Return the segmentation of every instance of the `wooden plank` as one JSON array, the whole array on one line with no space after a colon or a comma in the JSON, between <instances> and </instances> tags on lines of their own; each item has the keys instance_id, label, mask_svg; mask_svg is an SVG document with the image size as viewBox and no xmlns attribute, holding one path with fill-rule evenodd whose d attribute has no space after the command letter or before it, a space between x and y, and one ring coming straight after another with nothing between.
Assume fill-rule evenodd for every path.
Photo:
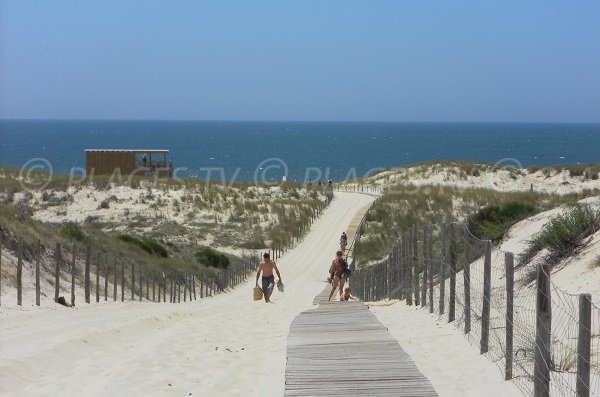
<instances>
[{"instance_id":1,"label":"wooden plank","mask_svg":"<svg viewBox=\"0 0 600 397\"><path fill-rule=\"evenodd\" d=\"M313 300L319 307L302 313L292 321L288 338L285 396L389 396L436 397L437 394L428 380L422 375L409 356L363 303L356 301L350 302L328 301L329 286Z\"/></svg>"}]
</instances>

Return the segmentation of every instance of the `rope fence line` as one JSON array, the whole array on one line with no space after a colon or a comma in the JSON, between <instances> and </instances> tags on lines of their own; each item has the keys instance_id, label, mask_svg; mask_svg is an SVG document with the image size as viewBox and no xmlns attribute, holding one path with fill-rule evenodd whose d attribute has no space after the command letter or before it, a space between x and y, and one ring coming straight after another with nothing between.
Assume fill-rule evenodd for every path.
<instances>
[{"instance_id":1,"label":"rope fence line","mask_svg":"<svg viewBox=\"0 0 600 397\"><path fill-rule=\"evenodd\" d=\"M551 265L530 263L516 268L513 253L503 251L472 235L465 224L444 224L413 227L399 236L386 258L365 270L357 269L353 259L352 292L365 301L400 299L408 305L417 305L462 329L466 339L491 361L497 364L506 379L511 381L527 396L600 396L600 307L594 304L589 294L569 294L552 282L550 274ZM360 239L366 232L365 215L354 239Z\"/></svg>"}]
</instances>

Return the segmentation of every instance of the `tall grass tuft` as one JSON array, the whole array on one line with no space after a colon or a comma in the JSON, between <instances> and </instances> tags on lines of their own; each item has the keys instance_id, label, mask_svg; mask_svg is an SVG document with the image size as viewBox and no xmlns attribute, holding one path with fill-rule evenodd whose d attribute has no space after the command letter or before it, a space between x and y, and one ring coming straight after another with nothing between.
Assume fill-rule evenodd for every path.
<instances>
[{"instance_id":1,"label":"tall grass tuft","mask_svg":"<svg viewBox=\"0 0 600 397\"><path fill-rule=\"evenodd\" d=\"M519 264L523 265L528 262L539 252L544 249L548 249L549 253L544 259L552 265L556 264L562 259L572 254L575 250L584 245L584 239L593 234L600 229L600 211L596 210L587 205L577 204L564 213L553 218L546 224L542 230L533 237L524 253L519 258Z\"/></svg>"}]
</instances>

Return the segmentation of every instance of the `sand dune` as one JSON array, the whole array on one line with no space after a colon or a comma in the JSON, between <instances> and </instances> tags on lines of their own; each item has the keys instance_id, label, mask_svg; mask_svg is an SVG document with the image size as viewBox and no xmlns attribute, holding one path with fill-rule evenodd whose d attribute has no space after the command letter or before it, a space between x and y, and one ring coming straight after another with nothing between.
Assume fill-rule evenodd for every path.
<instances>
[{"instance_id":1,"label":"sand dune","mask_svg":"<svg viewBox=\"0 0 600 397\"><path fill-rule=\"evenodd\" d=\"M278 262L286 288L285 293L274 293L273 304L251 301L253 278L232 291L200 301L176 304L163 304L131 302L84 305L71 309L56 306L28 307L0 306L0 395L13 396L106 396L186 395L209 396L283 396L287 336L291 322L299 313L312 307L313 297L323 289L328 265L336 249L340 232L358 221L375 197L356 193L336 193L335 199L314 225L306 239ZM437 318L424 311L398 304L386 306L384 302L372 304L372 310L408 352L442 397L465 396L520 396L518 389L509 382L504 382L495 364L482 357L452 325L436 322ZM513 227L503 249L522 250L522 241L542 226L547 217L559 211L554 210Z\"/></svg>"},{"instance_id":2,"label":"sand dune","mask_svg":"<svg viewBox=\"0 0 600 397\"><path fill-rule=\"evenodd\" d=\"M328 267L337 247L339 234L348 227L356 212L374 199L369 195L340 193L313 227L312 231L298 247L287 254L278 262L286 288L283 294L275 292L271 305L250 300L254 279L230 292L196 302L175 304L135 303L116 303L82 306L75 309L62 308L21 309L1 307L0 354L0 395L125 396L174 395L221 396L279 396L283 395L287 334L292 320L299 313L312 307L313 297L323 289Z\"/></svg>"}]
</instances>

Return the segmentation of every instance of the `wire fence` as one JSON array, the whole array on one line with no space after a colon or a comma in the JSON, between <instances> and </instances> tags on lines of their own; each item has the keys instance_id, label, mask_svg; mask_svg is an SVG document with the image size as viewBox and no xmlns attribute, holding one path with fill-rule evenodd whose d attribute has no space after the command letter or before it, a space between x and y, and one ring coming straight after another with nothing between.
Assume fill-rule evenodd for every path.
<instances>
[{"instance_id":1,"label":"wire fence","mask_svg":"<svg viewBox=\"0 0 600 397\"><path fill-rule=\"evenodd\" d=\"M13 243L17 246L7 250L2 258L2 252L5 248L0 243L0 272L3 265L9 267L6 272L14 275L13 283L8 285L0 283L0 296L5 295L4 302L0 301L1 305L7 305L6 296L12 296L18 306L29 303L40 306L43 300L50 300L68 306L104 301L144 301L177 303L200 299L222 292L241 283L255 271L260 259L256 256L247 257L243 263L229 265L226 269L210 272L199 272L154 268L143 263L139 263L87 246L57 243L54 248L44 247L38 242L35 246L25 247L21 240ZM15 252L15 260L8 264L6 252ZM17 295L7 294L9 288L14 290ZM272 250L274 257L280 254L280 250Z\"/></svg>"},{"instance_id":2,"label":"wire fence","mask_svg":"<svg viewBox=\"0 0 600 397\"><path fill-rule=\"evenodd\" d=\"M515 266L512 253L502 251L487 241L481 240L472 235L465 224L444 224L413 227L398 238L386 259L362 271L353 264L352 288L361 299L368 301L397 298L409 305L418 305L463 330L466 339L492 362L496 363L506 379L514 383L525 396L600 396L600 308L592 303L590 294L569 294L551 282L550 265L532 263ZM359 239L367 231L363 221L355 239Z\"/></svg>"}]
</instances>

